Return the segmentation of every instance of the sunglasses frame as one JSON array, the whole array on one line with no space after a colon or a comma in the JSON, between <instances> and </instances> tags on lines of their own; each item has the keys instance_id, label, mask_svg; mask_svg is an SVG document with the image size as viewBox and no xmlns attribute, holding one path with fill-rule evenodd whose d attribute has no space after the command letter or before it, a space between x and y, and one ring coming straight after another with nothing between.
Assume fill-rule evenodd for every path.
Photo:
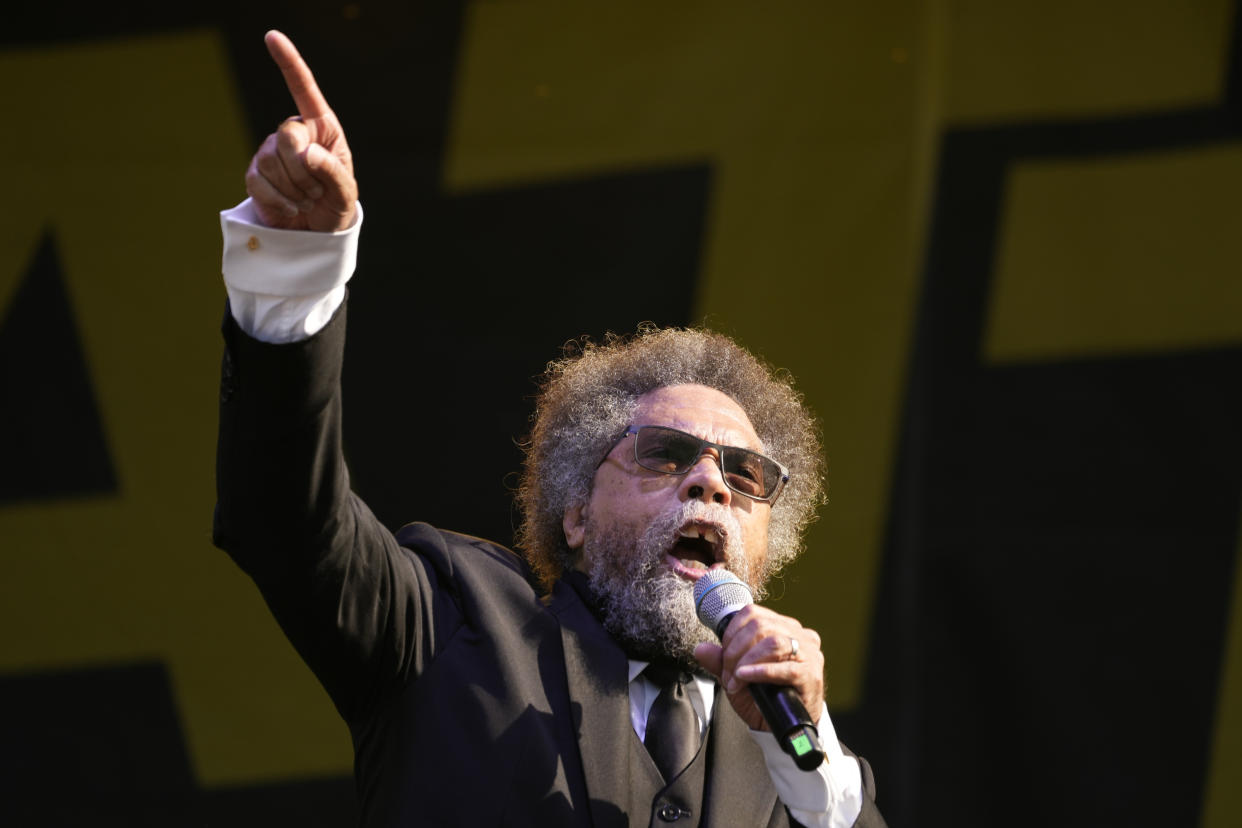
<instances>
[{"instance_id":1,"label":"sunglasses frame","mask_svg":"<svg viewBox=\"0 0 1242 828\"><path fill-rule=\"evenodd\" d=\"M783 464L759 452L741 447L717 444L678 429L667 426L649 424L639 426L631 425L618 437L599 465L603 463L621 441L630 436L635 436L633 455L635 463L642 468L659 473L677 476L688 474L704 455L705 448L716 448L714 459L721 472L721 479L730 490L750 499L773 505L789 480L789 471ZM697 454L684 471L667 471L660 469L653 469L643 464L638 455L638 445L637 434L644 429L657 429L682 435L699 444ZM729 476L723 465L723 454L725 450L742 452L759 457L775 465L781 474L770 496L764 497L754 495L739 489L729 483Z\"/></svg>"}]
</instances>

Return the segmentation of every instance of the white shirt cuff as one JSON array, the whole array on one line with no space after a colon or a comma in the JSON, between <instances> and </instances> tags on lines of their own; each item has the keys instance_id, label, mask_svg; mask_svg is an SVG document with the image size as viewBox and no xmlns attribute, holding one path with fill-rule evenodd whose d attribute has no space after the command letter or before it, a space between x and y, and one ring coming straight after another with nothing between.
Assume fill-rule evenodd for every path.
<instances>
[{"instance_id":1,"label":"white shirt cuff","mask_svg":"<svg viewBox=\"0 0 1242 828\"><path fill-rule=\"evenodd\" d=\"M822 826L826 828L850 828L862 810L862 786L861 771L856 759L843 754L825 704L816 727L827 758L813 773L798 769L791 757L782 750L776 738L770 732L750 731L762 751L774 786L781 800L789 809L794 819L806 826Z\"/></svg>"},{"instance_id":2,"label":"white shirt cuff","mask_svg":"<svg viewBox=\"0 0 1242 828\"><path fill-rule=\"evenodd\" d=\"M354 271L363 210L358 203L354 224L348 229L331 233L287 230L267 227L259 223L250 198L230 210L221 211L220 218L224 242L222 270L233 316L244 332L262 341L280 343L306 339L318 332L331 318L344 299L346 284Z\"/></svg>"}]
</instances>

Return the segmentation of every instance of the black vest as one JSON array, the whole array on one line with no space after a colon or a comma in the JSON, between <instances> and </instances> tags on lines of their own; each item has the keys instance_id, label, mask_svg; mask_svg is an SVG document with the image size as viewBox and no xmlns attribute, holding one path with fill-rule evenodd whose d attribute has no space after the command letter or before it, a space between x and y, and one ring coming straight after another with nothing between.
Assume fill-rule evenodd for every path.
<instances>
[{"instance_id":1,"label":"black vest","mask_svg":"<svg viewBox=\"0 0 1242 828\"><path fill-rule=\"evenodd\" d=\"M697 828L703 823L704 783L708 770L709 743L712 731L709 727L692 762L671 782L666 784L646 748L632 731L633 738L629 740L628 771L631 782L627 811L634 817L640 814L649 813L648 825L652 828L666 828L671 825L681 828ZM713 716L716 708L713 704Z\"/></svg>"}]
</instances>

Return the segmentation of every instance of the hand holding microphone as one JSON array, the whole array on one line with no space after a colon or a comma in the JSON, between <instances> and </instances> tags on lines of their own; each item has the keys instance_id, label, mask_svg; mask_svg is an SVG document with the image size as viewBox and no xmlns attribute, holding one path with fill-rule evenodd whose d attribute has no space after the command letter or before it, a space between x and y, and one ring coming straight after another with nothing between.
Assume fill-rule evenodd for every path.
<instances>
[{"instance_id":1,"label":"hand holding microphone","mask_svg":"<svg viewBox=\"0 0 1242 828\"><path fill-rule=\"evenodd\" d=\"M822 703L822 657L818 651L818 638L811 630L803 630L797 622L755 605L749 588L732 573L722 569L710 571L696 581L694 591L696 609L699 619L726 643L716 664L712 645L705 644L695 651L702 665L725 679L726 672L746 682L755 707L782 747L802 770L813 771L825 758L815 725L794 686L811 687L815 692L808 694L817 713ZM733 706L752 728L757 725L747 705L725 687ZM814 638L814 659L799 659L803 644L795 633ZM726 632L734 618L753 606L741 628L726 636ZM786 648L779 654L776 648Z\"/></svg>"}]
</instances>

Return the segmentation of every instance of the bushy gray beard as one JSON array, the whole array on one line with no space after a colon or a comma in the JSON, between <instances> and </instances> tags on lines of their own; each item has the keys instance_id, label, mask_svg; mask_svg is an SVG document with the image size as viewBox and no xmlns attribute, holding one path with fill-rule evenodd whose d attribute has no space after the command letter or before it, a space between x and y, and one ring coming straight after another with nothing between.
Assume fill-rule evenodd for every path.
<instances>
[{"instance_id":1,"label":"bushy gray beard","mask_svg":"<svg viewBox=\"0 0 1242 828\"><path fill-rule=\"evenodd\" d=\"M636 538L637 531L629 527L588 527L585 548L590 565L588 575L591 588L600 600L604 626L632 657L644 660L672 660L692 670L698 668L692 652L698 643L717 640L714 633L699 621L694 608L693 585L666 568L664 555L675 541L679 528L696 519L713 525L722 538L727 565L741 580L754 587L747 559L742 548L740 525L725 506L690 501L655 520Z\"/></svg>"}]
</instances>

